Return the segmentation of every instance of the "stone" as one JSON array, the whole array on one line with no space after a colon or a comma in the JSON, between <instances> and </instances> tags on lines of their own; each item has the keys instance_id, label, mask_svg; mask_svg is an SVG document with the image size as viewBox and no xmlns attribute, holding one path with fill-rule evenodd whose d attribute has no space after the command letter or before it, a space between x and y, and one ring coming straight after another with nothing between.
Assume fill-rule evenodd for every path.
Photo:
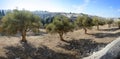
<instances>
[{"instance_id":1,"label":"stone","mask_svg":"<svg viewBox=\"0 0 120 59\"><path fill-rule=\"evenodd\" d=\"M101 50L97 52L95 52L90 56L83 58L84 59L119 59L120 57L120 38L117 38L117 39L108 44L106 47Z\"/></svg>"}]
</instances>

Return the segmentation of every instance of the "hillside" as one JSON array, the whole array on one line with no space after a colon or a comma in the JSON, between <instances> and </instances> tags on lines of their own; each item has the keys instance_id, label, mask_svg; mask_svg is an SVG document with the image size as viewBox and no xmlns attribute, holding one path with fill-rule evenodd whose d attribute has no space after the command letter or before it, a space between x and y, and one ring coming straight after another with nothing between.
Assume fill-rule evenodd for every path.
<instances>
[{"instance_id":1,"label":"hillside","mask_svg":"<svg viewBox=\"0 0 120 59\"><path fill-rule=\"evenodd\" d=\"M14 36L0 36L0 57L1 55L0 59L8 59L6 58L10 59L17 58L26 59L24 58L30 59L34 59L32 58L37 59L77 59L88 56L89 55L101 49L106 46L106 45L114 40L118 37L119 37L120 33L120 30L115 27L110 28L109 29L107 25L103 26L101 26L99 31L95 29L97 28L95 26L92 30L88 30L88 33L90 33L86 35L83 30L76 30L72 32L70 32L64 35L65 40L69 41L69 43L66 43L59 40L59 36L55 34L47 34L45 31L45 29L41 29L40 28L41 32L39 35L35 35L31 33L28 33L28 34L27 38L28 42L27 44L23 43L22 44L19 42L21 39L22 38L18 35Z\"/></svg>"}]
</instances>

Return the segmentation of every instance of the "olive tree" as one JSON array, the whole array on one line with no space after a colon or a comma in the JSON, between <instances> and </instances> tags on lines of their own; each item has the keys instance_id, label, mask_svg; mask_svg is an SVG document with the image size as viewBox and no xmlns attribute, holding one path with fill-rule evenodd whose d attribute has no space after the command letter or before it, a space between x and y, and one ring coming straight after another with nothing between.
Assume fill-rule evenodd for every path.
<instances>
[{"instance_id":1,"label":"olive tree","mask_svg":"<svg viewBox=\"0 0 120 59\"><path fill-rule=\"evenodd\" d=\"M60 40L66 42L67 42L67 41L63 39L63 34L67 33L68 32L73 30L74 28L73 22L72 24L69 19L65 16L61 15L58 15L53 18L53 22L47 25L46 30L47 32L52 33L58 33L60 37Z\"/></svg>"},{"instance_id":2,"label":"olive tree","mask_svg":"<svg viewBox=\"0 0 120 59\"><path fill-rule=\"evenodd\" d=\"M40 17L32 14L31 12L24 10L15 10L17 9L13 10L13 12L9 12L7 15L3 17L2 21L2 25L3 31L5 34L9 34L12 35L18 33L20 33L22 37L22 40L20 41L25 42L27 42L26 37L26 32L30 31L34 31L34 32L39 30L39 28L41 24Z\"/></svg>"},{"instance_id":3,"label":"olive tree","mask_svg":"<svg viewBox=\"0 0 120 59\"><path fill-rule=\"evenodd\" d=\"M111 24L115 21L112 19L108 19L107 22L109 29L111 26Z\"/></svg>"},{"instance_id":4,"label":"olive tree","mask_svg":"<svg viewBox=\"0 0 120 59\"><path fill-rule=\"evenodd\" d=\"M82 15L84 16L78 16L76 21L75 22L78 27L84 29L85 33L86 35L87 33L87 29L91 29L92 25L93 27L92 18L91 18L86 15Z\"/></svg>"},{"instance_id":5,"label":"olive tree","mask_svg":"<svg viewBox=\"0 0 120 59\"><path fill-rule=\"evenodd\" d=\"M101 25L101 26L105 24L105 20L102 18L96 16L94 17L93 18L93 25L97 27L97 30L99 30L99 26Z\"/></svg>"}]
</instances>

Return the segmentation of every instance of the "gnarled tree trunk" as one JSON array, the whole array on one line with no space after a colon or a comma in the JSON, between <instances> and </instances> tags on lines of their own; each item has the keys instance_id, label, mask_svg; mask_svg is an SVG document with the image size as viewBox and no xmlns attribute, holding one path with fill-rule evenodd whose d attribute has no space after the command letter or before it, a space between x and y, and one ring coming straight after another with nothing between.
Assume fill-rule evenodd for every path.
<instances>
[{"instance_id":1,"label":"gnarled tree trunk","mask_svg":"<svg viewBox=\"0 0 120 59\"><path fill-rule=\"evenodd\" d=\"M63 33L59 33L60 39L60 40L64 42L69 42L65 40L64 41L63 34Z\"/></svg>"},{"instance_id":2,"label":"gnarled tree trunk","mask_svg":"<svg viewBox=\"0 0 120 59\"><path fill-rule=\"evenodd\" d=\"M26 43L27 42L26 37L26 31L22 31L22 38L21 42L25 42Z\"/></svg>"},{"instance_id":3,"label":"gnarled tree trunk","mask_svg":"<svg viewBox=\"0 0 120 59\"><path fill-rule=\"evenodd\" d=\"M83 28L85 32L86 35L87 33L87 29L85 28Z\"/></svg>"}]
</instances>

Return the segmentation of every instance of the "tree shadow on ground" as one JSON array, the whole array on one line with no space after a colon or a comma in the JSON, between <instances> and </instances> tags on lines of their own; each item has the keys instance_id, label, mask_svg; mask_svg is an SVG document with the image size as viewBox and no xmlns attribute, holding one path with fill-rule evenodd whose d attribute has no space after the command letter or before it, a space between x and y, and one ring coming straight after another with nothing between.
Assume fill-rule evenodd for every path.
<instances>
[{"instance_id":1,"label":"tree shadow on ground","mask_svg":"<svg viewBox=\"0 0 120 59\"><path fill-rule=\"evenodd\" d=\"M100 29L100 31L116 31L120 29L118 28L112 28L108 29Z\"/></svg>"},{"instance_id":2,"label":"tree shadow on ground","mask_svg":"<svg viewBox=\"0 0 120 59\"><path fill-rule=\"evenodd\" d=\"M1 55L0 59L18 59L16 58L23 59L78 59L76 57L70 54L61 53L59 52L55 52L55 51L51 49L46 46L42 45L39 47L38 48L34 47L34 45L26 43L22 43L22 45L12 46L8 46L4 48L8 51L6 53L6 57L2 57Z\"/></svg>"},{"instance_id":3,"label":"tree shadow on ground","mask_svg":"<svg viewBox=\"0 0 120 59\"><path fill-rule=\"evenodd\" d=\"M115 38L120 36L120 32L116 32L118 33L100 33L90 34L92 35L96 37L96 38L100 38L111 37L115 37Z\"/></svg>"},{"instance_id":4,"label":"tree shadow on ground","mask_svg":"<svg viewBox=\"0 0 120 59\"><path fill-rule=\"evenodd\" d=\"M97 51L106 46L108 44L102 43L98 43L94 41L93 41L90 39L86 39L74 40L74 39L68 42L70 43L62 45L59 45L57 46L68 50L76 51L80 57L81 58L86 57L92 54L92 53Z\"/></svg>"}]
</instances>

